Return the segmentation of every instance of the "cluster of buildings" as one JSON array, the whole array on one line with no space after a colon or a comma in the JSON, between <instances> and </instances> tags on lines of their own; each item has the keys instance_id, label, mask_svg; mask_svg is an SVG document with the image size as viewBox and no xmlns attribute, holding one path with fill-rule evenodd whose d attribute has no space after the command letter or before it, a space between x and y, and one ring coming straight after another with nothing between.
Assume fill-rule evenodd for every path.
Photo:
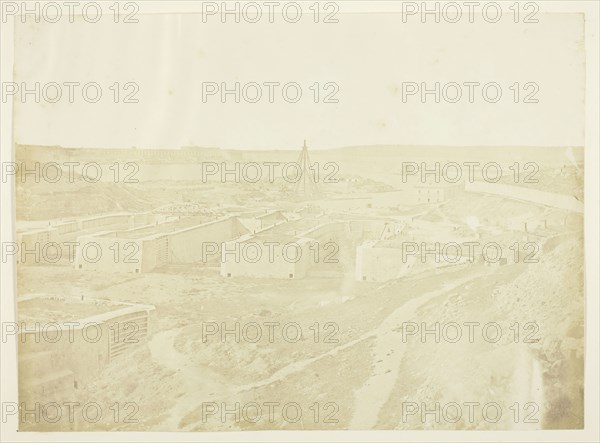
<instances>
[{"instance_id":1,"label":"cluster of buildings","mask_svg":"<svg viewBox=\"0 0 600 443\"><path fill-rule=\"evenodd\" d=\"M564 225L564 220L554 217L486 221L483 225L473 226L441 220L429 221L417 215L388 217L369 214L329 213L304 210L297 211L268 210L222 215L213 214L168 216L151 213L129 214L111 214L59 222L18 232L17 237L21 248L16 261L25 264L34 261L56 263L48 254L59 250L60 245L69 244L68 259L58 263L71 265L82 271L149 273L173 265L195 265L218 268L220 275L226 278L244 277L290 279L304 278L313 270L333 270L344 273L353 272L357 281L385 281L403 277L407 274L438 267L482 263L480 250L474 252L452 245L493 243L502 247L502 256L493 263L507 264L522 256L513 251L531 241L540 245L557 233L553 227Z\"/></svg>"},{"instance_id":2,"label":"cluster of buildings","mask_svg":"<svg viewBox=\"0 0 600 443\"><path fill-rule=\"evenodd\" d=\"M17 231L18 263L41 263L64 264L66 260L78 270L87 271L144 273L174 265L201 265L217 268L224 278L245 277L295 279L306 277L312 269L337 269L347 273L351 267L357 281L383 281L399 278L423 268L462 265L480 261L460 250L438 250L440 243L494 242L510 249L516 240L542 243L555 234L544 217L508 220L495 230L498 220L485 220L483 224L453 223L443 218L428 222L422 217L432 205L440 206L463 191L491 194L538 203L560 211L582 212L582 203L575 198L524 188L517 193L514 186L481 182L465 183L413 183L400 189L360 194L351 193L333 198L313 199L310 206L293 210L235 210L225 214L187 202L179 205L167 205L151 212L108 214L26 227ZM124 150L130 155L140 155L145 162L149 157L177 161L210 156L210 149L183 148L178 150ZM44 155L61 154L88 155L85 149L43 148ZM311 165L305 143L300 158L304 167ZM510 254L504 253L498 260L499 264L510 263ZM426 252L427 260L414 250L415 245ZM216 159L224 154L216 148L213 153ZM552 219L550 224L561 225L561 221ZM26 153L35 147L20 147Z\"/></svg>"}]
</instances>

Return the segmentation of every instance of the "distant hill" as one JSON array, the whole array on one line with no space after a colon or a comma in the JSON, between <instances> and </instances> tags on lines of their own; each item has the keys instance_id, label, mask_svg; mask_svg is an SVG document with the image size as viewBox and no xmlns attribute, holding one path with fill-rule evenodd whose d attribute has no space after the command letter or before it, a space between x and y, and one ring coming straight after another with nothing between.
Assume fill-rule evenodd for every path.
<instances>
[{"instance_id":1,"label":"distant hill","mask_svg":"<svg viewBox=\"0 0 600 443\"><path fill-rule=\"evenodd\" d=\"M294 161L301 149L259 150L224 149L216 147L184 147L179 149L109 148L70 147L31 145L21 145L17 144L15 156L18 162L27 159L39 161L53 161L71 159L85 159L89 161L119 161L134 160L152 163L186 163L193 162L238 160L243 161L275 159L286 161ZM564 161L566 150L570 149L576 163L583 163L584 153L582 147L542 147L520 146L435 146L396 145L373 145L369 146L352 146L329 149L309 149L310 156L340 160L351 158L367 160L374 158L421 159L430 158L452 161L475 161L480 160L505 162L521 160L547 162Z\"/></svg>"}]
</instances>

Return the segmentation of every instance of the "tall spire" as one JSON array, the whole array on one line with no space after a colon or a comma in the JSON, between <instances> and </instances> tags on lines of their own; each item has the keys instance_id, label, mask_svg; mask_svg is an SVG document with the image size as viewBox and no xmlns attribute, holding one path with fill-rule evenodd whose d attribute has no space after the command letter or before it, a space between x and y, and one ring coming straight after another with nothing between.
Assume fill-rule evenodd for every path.
<instances>
[{"instance_id":1,"label":"tall spire","mask_svg":"<svg viewBox=\"0 0 600 443\"><path fill-rule=\"evenodd\" d=\"M311 163L308 152L308 147L305 139L301 152L297 161L301 175L299 180L295 184L295 192L302 195L307 196L317 194L319 193L318 180L319 176L317 171L311 170L312 163Z\"/></svg>"}]
</instances>

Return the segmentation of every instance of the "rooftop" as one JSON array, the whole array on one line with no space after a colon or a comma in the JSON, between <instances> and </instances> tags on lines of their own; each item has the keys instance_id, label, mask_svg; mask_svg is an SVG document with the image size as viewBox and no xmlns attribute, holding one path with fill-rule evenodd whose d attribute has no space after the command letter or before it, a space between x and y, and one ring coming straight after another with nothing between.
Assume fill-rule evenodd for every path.
<instances>
[{"instance_id":1,"label":"rooftop","mask_svg":"<svg viewBox=\"0 0 600 443\"><path fill-rule=\"evenodd\" d=\"M19 321L31 326L35 324L58 323L74 322L79 323L73 327L77 329L91 323L100 323L116 316L132 312L153 310L155 306L112 301L104 299L97 299L84 297L43 294L28 294L17 299L17 317Z\"/></svg>"},{"instance_id":2,"label":"rooftop","mask_svg":"<svg viewBox=\"0 0 600 443\"><path fill-rule=\"evenodd\" d=\"M120 238L137 239L167 234L187 229L207 223L217 221L213 218L204 216L190 216L167 222L142 226L142 227L127 230L104 232L99 236L106 237L116 236Z\"/></svg>"}]
</instances>

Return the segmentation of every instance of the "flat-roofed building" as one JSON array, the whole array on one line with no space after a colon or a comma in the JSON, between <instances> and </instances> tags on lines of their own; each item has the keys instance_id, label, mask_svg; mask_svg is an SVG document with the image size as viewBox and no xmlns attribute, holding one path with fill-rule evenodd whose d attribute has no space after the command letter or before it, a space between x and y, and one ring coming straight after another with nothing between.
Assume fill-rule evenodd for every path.
<instances>
[{"instance_id":1,"label":"flat-roofed building","mask_svg":"<svg viewBox=\"0 0 600 443\"><path fill-rule=\"evenodd\" d=\"M252 234L246 235L223 245L221 255L221 276L228 277L274 278L285 279L296 279L305 277L310 268L326 261L332 252L328 245L340 234L343 223L326 221L317 219L300 219L292 222L282 221ZM333 244L333 252L337 253L335 244Z\"/></svg>"},{"instance_id":2,"label":"flat-roofed building","mask_svg":"<svg viewBox=\"0 0 600 443\"><path fill-rule=\"evenodd\" d=\"M214 220L200 216L182 217L174 221L149 225L129 230L105 232L89 236L79 237L75 261L76 269L112 272L130 272L135 273L150 272L162 266L172 264L206 264L212 259L218 263L221 245L225 242L249 233L249 229L234 216L228 216Z\"/></svg>"},{"instance_id":3,"label":"flat-roofed building","mask_svg":"<svg viewBox=\"0 0 600 443\"><path fill-rule=\"evenodd\" d=\"M135 349L146 344L153 322L154 306L83 297L46 294L28 294L17 299L18 326L17 337L19 364L19 389L20 399L31 401L42 400L52 393L67 393L71 390L80 388L96 374L113 361L127 356Z\"/></svg>"}]
</instances>

